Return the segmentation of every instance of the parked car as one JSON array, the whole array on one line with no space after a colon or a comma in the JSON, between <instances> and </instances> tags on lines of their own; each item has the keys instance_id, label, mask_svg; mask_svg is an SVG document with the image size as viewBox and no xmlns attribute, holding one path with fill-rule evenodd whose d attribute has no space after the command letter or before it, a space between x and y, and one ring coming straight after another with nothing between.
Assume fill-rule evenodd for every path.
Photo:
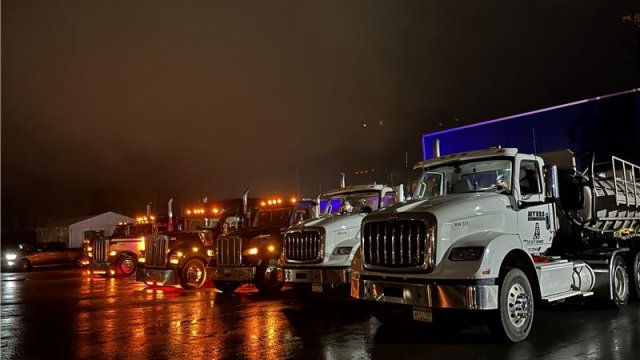
<instances>
[{"instance_id":1,"label":"parked car","mask_svg":"<svg viewBox=\"0 0 640 360\"><path fill-rule=\"evenodd\" d=\"M59 242L50 242L48 243L21 244L14 251L9 251L3 256L2 263L3 267L7 270L20 271L26 271L36 267L62 265L67 265L82 266L83 252L83 248L67 248L66 244Z\"/></svg>"}]
</instances>

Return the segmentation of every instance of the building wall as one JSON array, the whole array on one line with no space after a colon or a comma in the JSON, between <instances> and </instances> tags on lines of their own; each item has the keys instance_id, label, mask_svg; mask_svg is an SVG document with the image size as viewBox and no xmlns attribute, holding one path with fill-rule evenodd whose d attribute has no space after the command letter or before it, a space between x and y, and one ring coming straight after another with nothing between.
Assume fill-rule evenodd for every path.
<instances>
[{"instance_id":1,"label":"building wall","mask_svg":"<svg viewBox=\"0 0 640 360\"><path fill-rule=\"evenodd\" d=\"M112 212L108 212L74 223L63 226L36 228L36 242L62 242L71 248L83 247L83 240L84 232L90 230L103 230L108 237L112 234L115 227L119 222L134 222L134 218Z\"/></svg>"},{"instance_id":2,"label":"building wall","mask_svg":"<svg viewBox=\"0 0 640 360\"><path fill-rule=\"evenodd\" d=\"M69 224L68 233L68 247L82 247L84 232L90 230L103 230L106 235L110 236L118 223L121 222L134 222L134 219L130 217L112 212L108 212L70 225Z\"/></svg>"}]
</instances>

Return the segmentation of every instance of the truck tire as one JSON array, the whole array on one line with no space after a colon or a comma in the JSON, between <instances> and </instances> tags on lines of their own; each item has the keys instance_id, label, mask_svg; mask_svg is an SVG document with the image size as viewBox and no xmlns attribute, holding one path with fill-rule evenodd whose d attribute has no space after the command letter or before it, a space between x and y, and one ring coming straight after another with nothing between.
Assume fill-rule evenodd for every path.
<instances>
[{"instance_id":1,"label":"truck tire","mask_svg":"<svg viewBox=\"0 0 640 360\"><path fill-rule=\"evenodd\" d=\"M201 260L197 259L189 259L184 265L180 273L180 283L181 287L188 290L197 289L203 286L206 280L206 269L205 265Z\"/></svg>"},{"instance_id":2,"label":"truck tire","mask_svg":"<svg viewBox=\"0 0 640 360\"><path fill-rule=\"evenodd\" d=\"M277 260L273 259L268 259L262 261L256 270L255 279L255 285L258 290L260 294L269 296L279 293L282 288L284 284L283 282L278 280L276 270Z\"/></svg>"},{"instance_id":3,"label":"truck tire","mask_svg":"<svg viewBox=\"0 0 640 360\"><path fill-rule=\"evenodd\" d=\"M412 308L409 306L401 304L383 303L379 303L377 302L373 304L372 311L373 314L377 320L385 324L400 324L410 322L412 319Z\"/></svg>"},{"instance_id":4,"label":"truck tire","mask_svg":"<svg viewBox=\"0 0 640 360\"><path fill-rule=\"evenodd\" d=\"M235 291L240 285L240 283L239 282L235 282L221 281L214 280L213 283L216 289L217 289L224 293L231 293Z\"/></svg>"},{"instance_id":5,"label":"truck tire","mask_svg":"<svg viewBox=\"0 0 640 360\"><path fill-rule=\"evenodd\" d=\"M631 284L630 287L630 297L636 300L640 300L640 251L632 258L631 266L629 268L629 280Z\"/></svg>"},{"instance_id":6,"label":"truck tire","mask_svg":"<svg viewBox=\"0 0 640 360\"><path fill-rule=\"evenodd\" d=\"M124 254L117 259L115 263L115 271L116 275L121 276L127 277L135 274L136 270L136 259L129 255Z\"/></svg>"},{"instance_id":7,"label":"truck tire","mask_svg":"<svg viewBox=\"0 0 640 360\"><path fill-rule=\"evenodd\" d=\"M626 266L622 256L616 255L612 261L612 271L611 275L612 293L613 298L609 302L610 307L621 309L626 305L629 295L629 279Z\"/></svg>"},{"instance_id":8,"label":"truck tire","mask_svg":"<svg viewBox=\"0 0 640 360\"><path fill-rule=\"evenodd\" d=\"M489 322L489 329L495 335L511 342L518 342L524 340L528 335L532 327L534 315L534 299L531 286L526 275L519 269L515 268L511 268L505 274L501 282L498 299L498 310L493 315Z\"/></svg>"}]
</instances>

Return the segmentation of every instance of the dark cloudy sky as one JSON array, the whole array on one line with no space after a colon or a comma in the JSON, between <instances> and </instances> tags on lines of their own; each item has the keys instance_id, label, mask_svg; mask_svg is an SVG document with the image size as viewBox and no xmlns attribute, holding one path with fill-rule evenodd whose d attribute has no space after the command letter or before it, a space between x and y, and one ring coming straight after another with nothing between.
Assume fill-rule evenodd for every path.
<instances>
[{"instance_id":1,"label":"dark cloudy sky","mask_svg":"<svg viewBox=\"0 0 640 360\"><path fill-rule=\"evenodd\" d=\"M640 83L639 28L621 18L640 11L639 1L111 1L2 0L2 226L27 225L61 217L82 215L108 210L127 212L143 211L145 202L164 203L169 196L189 202L202 198L237 196L248 187L254 195L292 194L299 188L306 197L338 184L339 172L346 172L348 182L387 181L392 170L397 178L403 174L406 151L411 164L421 158L420 137L423 133L637 87ZM355 171L374 168L374 176L354 175Z\"/></svg>"}]
</instances>

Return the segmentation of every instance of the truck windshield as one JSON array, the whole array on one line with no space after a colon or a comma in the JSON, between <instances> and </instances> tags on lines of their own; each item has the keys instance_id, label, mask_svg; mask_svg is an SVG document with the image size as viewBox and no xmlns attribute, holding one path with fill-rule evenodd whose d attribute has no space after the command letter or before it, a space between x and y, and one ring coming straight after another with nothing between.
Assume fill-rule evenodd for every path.
<instances>
[{"instance_id":1,"label":"truck windshield","mask_svg":"<svg viewBox=\"0 0 640 360\"><path fill-rule=\"evenodd\" d=\"M147 235L152 233L153 228L153 224L149 223L141 224L129 225L131 224L123 225L117 225L113 232L112 237L137 237Z\"/></svg>"},{"instance_id":2,"label":"truck windshield","mask_svg":"<svg viewBox=\"0 0 640 360\"><path fill-rule=\"evenodd\" d=\"M218 224L219 218L198 218L194 219L185 219L185 230L190 231L195 230L199 230L205 228L216 228L217 224Z\"/></svg>"},{"instance_id":3,"label":"truck windshield","mask_svg":"<svg viewBox=\"0 0 640 360\"><path fill-rule=\"evenodd\" d=\"M287 225L290 220L290 212L291 208L280 208L278 209L259 209L255 216L252 226L254 227L263 226L268 226L272 225L274 226Z\"/></svg>"},{"instance_id":4,"label":"truck windshield","mask_svg":"<svg viewBox=\"0 0 640 360\"><path fill-rule=\"evenodd\" d=\"M333 196L328 200L327 205L324 210L325 215L337 213L343 214L354 213L360 213L364 207L369 207L374 210L379 208L380 198L380 192L376 191L361 191L363 192L346 193Z\"/></svg>"},{"instance_id":5,"label":"truck windshield","mask_svg":"<svg viewBox=\"0 0 640 360\"><path fill-rule=\"evenodd\" d=\"M425 169L417 183L413 198L419 199L431 196L443 196L448 194L474 192L484 192L488 191L511 194L511 186L512 161L504 158L498 159L483 159L453 162L451 163L439 165Z\"/></svg>"}]
</instances>

